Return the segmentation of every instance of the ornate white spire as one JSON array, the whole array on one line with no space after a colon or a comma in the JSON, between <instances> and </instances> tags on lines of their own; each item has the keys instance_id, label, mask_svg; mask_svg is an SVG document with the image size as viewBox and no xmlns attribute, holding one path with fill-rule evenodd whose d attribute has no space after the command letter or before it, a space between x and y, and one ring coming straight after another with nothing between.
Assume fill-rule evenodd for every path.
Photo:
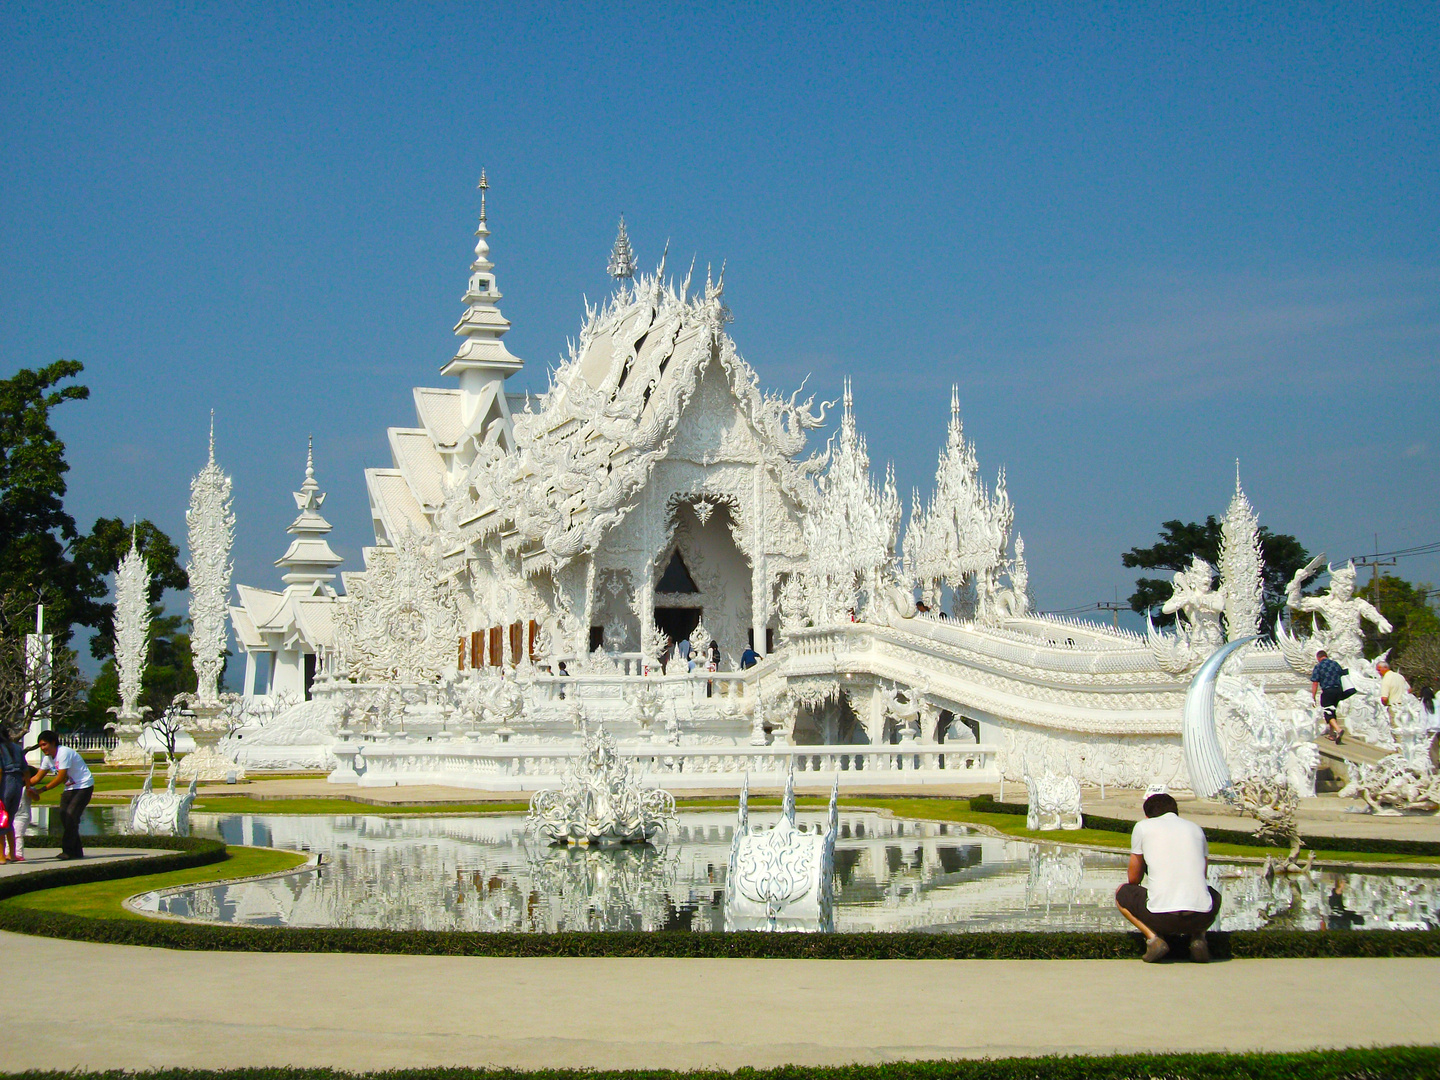
<instances>
[{"instance_id":1,"label":"ornate white spire","mask_svg":"<svg viewBox=\"0 0 1440 1080\"><path fill-rule=\"evenodd\" d=\"M127 554L122 558L115 575L115 610L113 619L116 663L121 703L115 714L122 724L140 722L143 713L137 708L147 658L151 611L149 597L149 572L146 558L138 552L135 530L132 526L132 544Z\"/></svg>"},{"instance_id":2,"label":"ornate white spire","mask_svg":"<svg viewBox=\"0 0 1440 1080\"><path fill-rule=\"evenodd\" d=\"M313 466L313 437L307 441L307 461L304 480L299 490L293 493L299 514L286 531L295 538L275 565L286 569L282 579L288 586L299 587L301 591L312 592L336 578L331 570L343 561L330 547L325 537L333 527L319 512L327 495L320 491Z\"/></svg>"},{"instance_id":3,"label":"ornate white spire","mask_svg":"<svg viewBox=\"0 0 1440 1080\"><path fill-rule=\"evenodd\" d=\"M1258 634L1263 608L1263 559L1259 536L1258 517L1242 489L1237 458L1235 491L1221 526L1222 541L1219 563L1222 590L1225 596L1225 617L1227 638L1232 641Z\"/></svg>"},{"instance_id":4,"label":"ornate white spire","mask_svg":"<svg viewBox=\"0 0 1440 1080\"><path fill-rule=\"evenodd\" d=\"M620 218L616 240L606 270L609 275L617 280L633 279L638 264L628 238L623 213Z\"/></svg>"},{"instance_id":5,"label":"ornate white spire","mask_svg":"<svg viewBox=\"0 0 1440 1080\"><path fill-rule=\"evenodd\" d=\"M219 707L218 682L226 646L227 603L233 565L230 560L235 521L231 504L231 481L214 460L213 413L209 462L192 481L190 509L187 513L189 561L191 639L193 664L197 677L197 706Z\"/></svg>"},{"instance_id":6,"label":"ornate white spire","mask_svg":"<svg viewBox=\"0 0 1440 1080\"><path fill-rule=\"evenodd\" d=\"M467 307L454 331L463 340L456 354L442 370L442 374L458 376L462 393L462 417L469 432L483 438L490 434L490 427L498 418L502 428L493 434L509 444L509 411L503 388L504 379L523 367L523 361L511 354L501 340L510 327L497 305L502 295L498 289L489 252L485 194L489 186L483 170L479 186L482 194L480 220L475 233L477 241L466 292L462 298Z\"/></svg>"}]
</instances>

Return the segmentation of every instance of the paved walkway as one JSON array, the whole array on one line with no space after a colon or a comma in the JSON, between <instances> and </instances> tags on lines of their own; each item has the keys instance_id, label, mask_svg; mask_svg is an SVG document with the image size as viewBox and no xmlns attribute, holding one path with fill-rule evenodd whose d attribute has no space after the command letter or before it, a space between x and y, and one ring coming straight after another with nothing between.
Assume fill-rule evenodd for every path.
<instances>
[{"instance_id":1,"label":"paved walkway","mask_svg":"<svg viewBox=\"0 0 1440 1080\"><path fill-rule=\"evenodd\" d=\"M57 859L61 849L41 847L27 841L24 862L0 864L0 877L29 873L56 867L84 865ZM85 846L85 863L119 861L143 856L170 853L164 849L112 848Z\"/></svg>"},{"instance_id":2,"label":"paved walkway","mask_svg":"<svg viewBox=\"0 0 1440 1080\"><path fill-rule=\"evenodd\" d=\"M628 959L530 959L187 953L0 934L0 954L18 970L84 973L63 983L64 1038L22 1037L0 1043L0 1067L6 1070L320 1065L349 1070L434 1066L726 1068L1033 1054L1314 1048L1436 1042L1440 1027L1440 959L1252 960L1198 966L1183 962L1146 966L1137 961L777 961ZM14 1031L38 1033L56 1014L53 993L14 994L7 1017Z\"/></svg>"}]
</instances>

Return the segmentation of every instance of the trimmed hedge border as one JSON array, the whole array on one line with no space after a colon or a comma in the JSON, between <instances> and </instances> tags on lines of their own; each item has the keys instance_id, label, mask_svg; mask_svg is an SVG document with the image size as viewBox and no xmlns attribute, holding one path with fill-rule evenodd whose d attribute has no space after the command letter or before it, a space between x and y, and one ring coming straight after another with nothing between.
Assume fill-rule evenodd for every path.
<instances>
[{"instance_id":1,"label":"trimmed hedge border","mask_svg":"<svg viewBox=\"0 0 1440 1080\"><path fill-rule=\"evenodd\" d=\"M765 1069L675 1071L671 1070L532 1070L442 1068L397 1070L356 1074L327 1069L263 1068L225 1070L172 1069L131 1072L34 1072L1 1076L73 1080L357 1080L357 1076L373 1080L1136 1080L1140 1078L1185 1078L1189 1080L1295 1080L1433 1080L1440 1077L1440 1047L1389 1047L1286 1053L1181 1053L1084 1057L1036 1057L972 1060L923 1061L825 1067L793 1066Z\"/></svg>"},{"instance_id":2,"label":"trimmed hedge border","mask_svg":"<svg viewBox=\"0 0 1440 1080\"><path fill-rule=\"evenodd\" d=\"M1307 849L1377 854L1440 856L1440 842L1381 838L1302 836L1302 845ZM976 812L1027 816L1028 804L997 801L993 796L986 794L969 798L970 808ZM1209 842L1258 847L1274 846L1258 839L1253 833L1205 826L1203 830ZM1135 821L1088 814L1082 814L1082 824L1084 828L1128 834L1134 829Z\"/></svg>"}]
</instances>

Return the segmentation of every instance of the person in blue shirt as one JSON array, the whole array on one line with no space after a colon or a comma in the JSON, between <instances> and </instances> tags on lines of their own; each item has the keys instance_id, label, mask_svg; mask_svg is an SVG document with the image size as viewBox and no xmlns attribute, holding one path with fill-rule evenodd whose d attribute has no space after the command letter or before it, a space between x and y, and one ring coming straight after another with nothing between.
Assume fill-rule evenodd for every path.
<instances>
[{"instance_id":1,"label":"person in blue shirt","mask_svg":"<svg viewBox=\"0 0 1440 1080\"><path fill-rule=\"evenodd\" d=\"M1328 734L1338 746L1343 742L1344 730L1338 720L1337 704L1355 693L1353 688L1347 691L1343 688L1342 679L1347 670L1329 656L1325 650L1317 652L1317 662L1311 672L1312 692L1312 702L1317 700L1323 711L1324 718L1329 730Z\"/></svg>"},{"instance_id":2,"label":"person in blue shirt","mask_svg":"<svg viewBox=\"0 0 1440 1080\"><path fill-rule=\"evenodd\" d=\"M760 656L753 647L747 647L742 654L740 665L741 671L754 666L758 663Z\"/></svg>"}]
</instances>

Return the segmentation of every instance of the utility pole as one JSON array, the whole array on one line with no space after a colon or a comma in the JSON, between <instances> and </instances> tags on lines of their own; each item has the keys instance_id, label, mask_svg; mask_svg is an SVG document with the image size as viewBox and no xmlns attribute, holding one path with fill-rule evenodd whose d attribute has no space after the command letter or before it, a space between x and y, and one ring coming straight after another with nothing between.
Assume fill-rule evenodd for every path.
<instances>
[{"instance_id":1,"label":"utility pole","mask_svg":"<svg viewBox=\"0 0 1440 1080\"><path fill-rule=\"evenodd\" d=\"M1118 615L1121 610L1129 610L1130 605L1118 602L1101 602L1096 605L1097 610L1105 611L1109 611L1113 613L1114 626L1118 629Z\"/></svg>"},{"instance_id":2,"label":"utility pole","mask_svg":"<svg viewBox=\"0 0 1440 1080\"><path fill-rule=\"evenodd\" d=\"M1370 567L1372 571L1371 593L1370 602L1378 609L1379 602L1378 591L1378 576L1379 568L1383 566L1397 566L1397 559L1393 556L1388 559L1380 559L1378 551L1378 534L1375 534L1375 554L1369 557L1362 557L1355 560L1355 565L1359 568Z\"/></svg>"}]
</instances>

